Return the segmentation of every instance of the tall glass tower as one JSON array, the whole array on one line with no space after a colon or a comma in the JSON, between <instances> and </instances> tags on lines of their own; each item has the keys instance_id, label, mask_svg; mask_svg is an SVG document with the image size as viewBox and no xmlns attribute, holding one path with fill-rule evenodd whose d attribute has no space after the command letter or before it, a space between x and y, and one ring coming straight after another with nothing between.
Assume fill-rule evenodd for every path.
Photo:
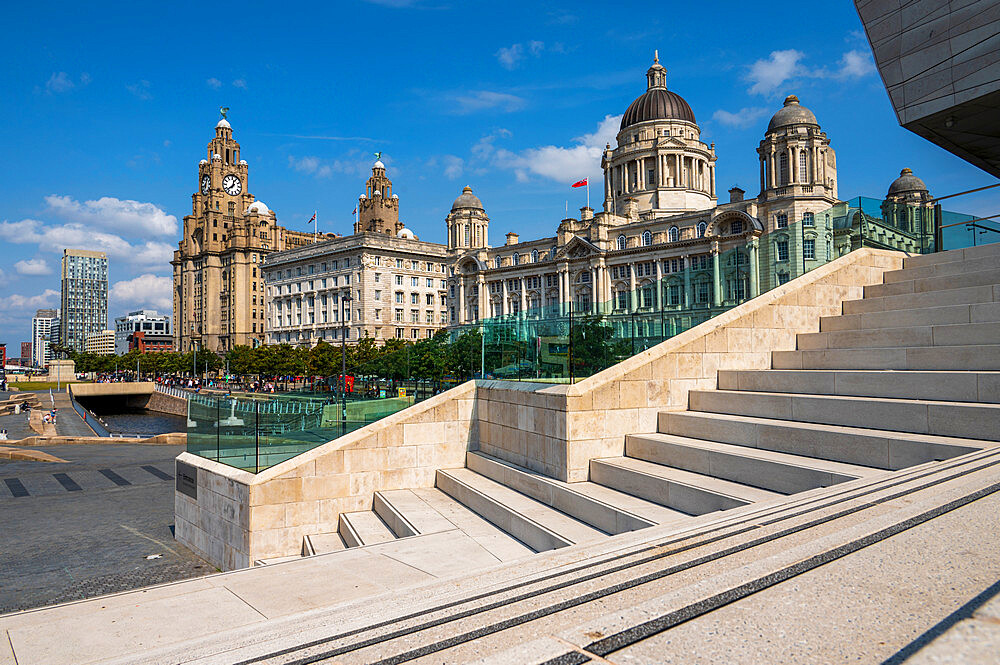
<instances>
[{"instance_id":1,"label":"tall glass tower","mask_svg":"<svg viewBox=\"0 0 1000 665\"><path fill-rule=\"evenodd\" d=\"M60 331L62 344L79 352L83 352L86 336L106 330L108 326L108 261L105 253L85 250L64 249L61 274L61 320Z\"/></svg>"}]
</instances>

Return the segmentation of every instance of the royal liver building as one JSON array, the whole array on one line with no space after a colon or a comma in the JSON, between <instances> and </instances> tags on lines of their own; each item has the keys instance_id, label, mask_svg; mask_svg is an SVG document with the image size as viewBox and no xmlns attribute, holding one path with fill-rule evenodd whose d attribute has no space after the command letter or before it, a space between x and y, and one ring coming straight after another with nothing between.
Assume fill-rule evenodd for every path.
<instances>
[{"instance_id":1,"label":"royal liver building","mask_svg":"<svg viewBox=\"0 0 1000 665\"><path fill-rule=\"evenodd\" d=\"M648 328L646 334L671 334L670 326L688 325L750 298L834 257L834 230L828 216L819 214L837 203L836 155L814 114L790 95L771 119L757 150L760 168L759 195L747 199L739 188L730 189L727 203L719 203L716 196L716 153L714 144L704 142L693 110L680 95L667 89L665 68L656 59L647 72L647 90L625 110L614 149L608 144L603 157L604 183L603 210L581 209L580 217L561 220L554 236L523 241L509 233L503 246L490 248L480 220L488 219L480 201L468 191L460 197L448 219L449 247L457 251L449 286L451 326L462 326L497 317L540 318L578 314L604 314L617 324ZM687 313L684 321L669 320L663 313Z\"/></svg>"}]
</instances>

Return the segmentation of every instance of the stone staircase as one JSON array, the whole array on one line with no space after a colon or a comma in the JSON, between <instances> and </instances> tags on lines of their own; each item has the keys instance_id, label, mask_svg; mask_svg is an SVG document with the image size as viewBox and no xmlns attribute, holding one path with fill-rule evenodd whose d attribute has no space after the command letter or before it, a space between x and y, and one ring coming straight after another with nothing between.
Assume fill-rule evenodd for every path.
<instances>
[{"instance_id":1,"label":"stone staircase","mask_svg":"<svg viewBox=\"0 0 1000 665\"><path fill-rule=\"evenodd\" d=\"M692 390L687 411L659 413L657 432L626 436L624 456L591 460L588 482L565 483L479 452L468 452L465 468L438 470L435 488L376 492L373 510L341 514L338 533L308 536L302 554L317 554L448 532L465 543L476 560L485 564L599 540L621 533L667 524L681 528L694 517L756 503L780 501L786 496L963 455L994 445L1000 438L1000 371L1000 332L1000 245L907 258L902 270L885 273L884 284L866 287L863 300L844 302L842 316L822 318L819 332L798 335L797 350L774 352L772 370L722 370L715 390Z\"/></svg>"}]
</instances>

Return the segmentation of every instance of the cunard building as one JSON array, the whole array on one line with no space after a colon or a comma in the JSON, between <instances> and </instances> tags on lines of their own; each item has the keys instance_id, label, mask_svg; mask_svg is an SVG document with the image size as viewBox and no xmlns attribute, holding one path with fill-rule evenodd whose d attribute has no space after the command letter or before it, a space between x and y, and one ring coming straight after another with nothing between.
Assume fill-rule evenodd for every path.
<instances>
[{"instance_id":1,"label":"cunard building","mask_svg":"<svg viewBox=\"0 0 1000 665\"><path fill-rule=\"evenodd\" d=\"M240 158L240 145L234 139L230 123L223 117L215 126L215 136L208 145L206 158L198 163L198 189L192 196L192 213L184 218L183 234L173 258L173 315L177 349L183 352L196 348L224 352L238 345L257 345L265 340L265 293L262 266L265 257L272 252L304 245L313 241L313 234L290 231L278 225L275 213L250 193L248 162Z\"/></svg>"},{"instance_id":2,"label":"cunard building","mask_svg":"<svg viewBox=\"0 0 1000 665\"><path fill-rule=\"evenodd\" d=\"M681 96L666 87L666 70L656 59L647 72L647 89L626 108L614 146L607 145L603 158L603 206L600 212L584 207L578 219L562 219L554 235L525 241L510 232L502 246L490 247L484 234L477 234L477 219L487 219L483 204L468 191L460 198L448 220L449 244L457 250L449 285L449 316L453 327L504 317L535 319L576 313L607 315L620 326L635 326L649 334L669 334L678 326L686 326L752 297L834 257L831 215L821 215L838 202L836 156L815 115L791 95L772 117L757 148L760 193L750 198L739 187L730 190L724 203L716 199L716 146L704 141L693 110ZM683 315L684 320L672 320L671 314Z\"/></svg>"}]
</instances>

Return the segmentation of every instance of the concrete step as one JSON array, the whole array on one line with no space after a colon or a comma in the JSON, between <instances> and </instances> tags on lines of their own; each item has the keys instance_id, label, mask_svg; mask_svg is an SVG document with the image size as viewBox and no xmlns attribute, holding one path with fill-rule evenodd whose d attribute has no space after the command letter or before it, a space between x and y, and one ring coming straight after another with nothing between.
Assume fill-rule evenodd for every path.
<instances>
[{"instance_id":1,"label":"concrete step","mask_svg":"<svg viewBox=\"0 0 1000 665\"><path fill-rule=\"evenodd\" d=\"M885 397L905 399L929 399L945 401L1000 403L1000 372L947 371L835 370L719 370L718 375L718 389L736 390L873 397Z\"/></svg>"},{"instance_id":2,"label":"concrete step","mask_svg":"<svg viewBox=\"0 0 1000 665\"><path fill-rule=\"evenodd\" d=\"M598 539L607 534L544 504L468 469L437 470L436 486L443 491L510 535L537 551L549 550Z\"/></svg>"},{"instance_id":3,"label":"concrete step","mask_svg":"<svg viewBox=\"0 0 1000 665\"><path fill-rule=\"evenodd\" d=\"M758 501L773 499L782 496L777 493L705 475L629 457L619 457L590 460L590 477L593 482L646 499L691 515L698 515L737 507Z\"/></svg>"},{"instance_id":4,"label":"concrete step","mask_svg":"<svg viewBox=\"0 0 1000 665\"><path fill-rule=\"evenodd\" d=\"M713 390L691 390L689 394L689 410L814 423L873 428L896 431L987 440L1000 440L1000 405L979 403L824 395L805 395L785 393Z\"/></svg>"},{"instance_id":5,"label":"concrete step","mask_svg":"<svg viewBox=\"0 0 1000 665\"><path fill-rule=\"evenodd\" d=\"M868 349L830 349L779 351L772 351L772 369L912 370L947 371L951 370L994 371L1000 370L1000 345L966 345L899 348L895 347Z\"/></svg>"},{"instance_id":6,"label":"concrete step","mask_svg":"<svg viewBox=\"0 0 1000 665\"><path fill-rule=\"evenodd\" d=\"M680 412L661 412L658 417L658 430L662 433L702 439L759 449L880 469L897 470L932 461L948 459L975 451L980 446L989 446L990 442L951 437L944 437L838 425L811 423L738 415L684 411Z\"/></svg>"},{"instance_id":7,"label":"concrete step","mask_svg":"<svg viewBox=\"0 0 1000 665\"><path fill-rule=\"evenodd\" d=\"M471 452L467 454L467 468L588 524L609 534L621 533L653 526L657 522L645 519L615 505L578 492L576 488L583 483L565 483L481 453Z\"/></svg>"},{"instance_id":8,"label":"concrete step","mask_svg":"<svg viewBox=\"0 0 1000 665\"><path fill-rule=\"evenodd\" d=\"M455 529L455 525L410 490L403 489L377 492L374 498L373 509L398 537L403 537L440 532Z\"/></svg>"},{"instance_id":9,"label":"concrete step","mask_svg":"<svg viewBox=\"0 0 1000 665\"><path fill-rule=\"evenodd\" d=\"M534 550L502 530L437 488L415 488L410 491L427 505L449 521L457 529L475 541L500 560L505 561L519 559L533 554Z\"/></svg>"},{"instance_id":10,"label":"concrete step","mask_svg":"<svg viewBox=\"0 0 1000 665\"><path fill-rule=\"evenodd\" d=\"M883 472L879 469L819 459L813 459L791 454L663 433L632 435L626 437L626 456L784 494L791 494L819 487L824 487Z\"/></svg>"},{"instance_id":11,"label":"concrete step","mask_svg":"<svg viewBox=\"0 0 1000 665\"><path fill-rule=\"evenodd\" d=\"M797 350L832 349L861 349L898 347L902 348L942 346L991 345L1000 344L1000 323L992 322L940 325L930 325L808 333L797 334Z\"/></svg>"},{"instance_id":12,"label":"concrete step","mask_svg":"<svg viewBox=\"0 0 1000 665\"><path fill-rule=\"evenodd\" d=\"M843 302L842 313L846 315L863 313L938 307L954 305L990 303L1000 301L1000 288L996 285L981 285L960 288L874 297L866 297L860 300L848 300Z\"/></svg>"},{"instance_id":13,"label":"concrete step","mask_svg":"<svg viewBox=\"0 0 1000 665\"><path fill-rule=\"evenodd\" d=\"M338 531L347 547L356 547L392 541L396 539L396 536L385 522L373 511L360 511L348 513L340 513Z\"/></svg>"},{"instance_id":14,"label":"concrete step","mask_svg":"<svg viewBox=\"0 0 1000 665\"><path fill-rule=\"evenodd\" d=\"M904 267L903 269L885 272L882 276L885 284L911 280L984 271L995 269L1000 262L1000 255L994 255L965 260L957 260L914 267Z\"/></svg>"},{"instance_id":15,"label":"concrete step","mask_svg":"<svg viewBox=\"0 0 1000 665\"><path fill-rule=\"evenodd\" d=\"M820 317L820 332L831 332L843 330L853 330L938 325L990 322L1000 321L1000 302L986 302L988 303L947 305L942 306L847 314L829 317Z\"/></svg>"},{"instance_id":16,"label":"concrete step","mask_svg":"<svg viewBox=\"0 0 1000 665\"><path fill-rule=\"evenodd\" d=\"M863 292L865 298L920 293L986 285L1000 285L1000 269L994 264L993 268L961 273L919 278L880 284L866 285Z\"/></svg>"},{"instance_id":17,"label":"concrete step","mask_svg":"<svg viewBox=\"0 0 1000 665\"><path fill-rule=\"evenodd\" d=\"M306 535L303 540L303 547L302 556L308 556L323 554L344 550L347 546L339 532L325 533Z\"/></svg>"},{"instance_id":18,"label":"concrete step","mask_svg":"<svg viewBox=\"0 0 1000 665\"><path fill-rule=\"evenodd\" d=\"M951 250L929 254L911 256L904 259L904 269L948 263L969 261L987 257L997 257L1000 261L1000 243L991 243L975 247Z\"/></svg>"}]
</instances>

